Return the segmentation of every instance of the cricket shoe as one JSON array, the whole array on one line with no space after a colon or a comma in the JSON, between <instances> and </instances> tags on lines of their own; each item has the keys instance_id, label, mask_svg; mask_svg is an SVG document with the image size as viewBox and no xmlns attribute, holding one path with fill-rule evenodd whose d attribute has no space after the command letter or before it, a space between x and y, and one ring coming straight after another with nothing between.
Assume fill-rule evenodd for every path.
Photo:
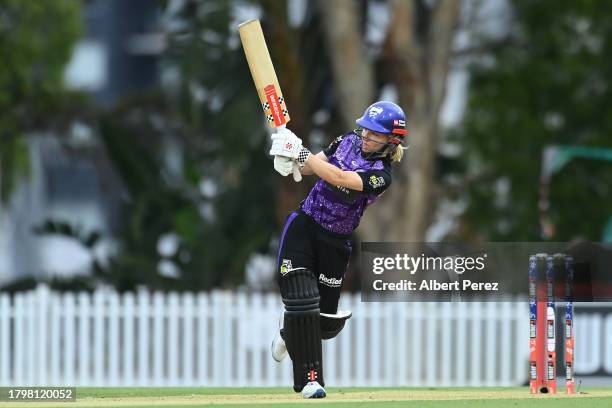
<instances>
[{"instance_id":1,"label":"cricket shoe","mask_svg":"<svg viewBox=\"0 0 612 408\"><path fill-rule=\"evenodd\" d=\"M316 381L309 381L304 387L302 391L302 395L304 399L322 398L326 397L326 392L324 388Z\"/></svg>"},{"instance_id":2,"label":"cricket shoe","mask_svg":"<svg viewBox=\"0 0 612 408\"><path fill-rule=\"evenodd\" d=\"M281 313L279 320L279 329L276 333L271 345L271 352L272 356L275 361L280 362L286 357L288 353L285 341L284 340L281 335L281 331L283 327L284 319L284 309Z\"/></svg>"}]
</instances>

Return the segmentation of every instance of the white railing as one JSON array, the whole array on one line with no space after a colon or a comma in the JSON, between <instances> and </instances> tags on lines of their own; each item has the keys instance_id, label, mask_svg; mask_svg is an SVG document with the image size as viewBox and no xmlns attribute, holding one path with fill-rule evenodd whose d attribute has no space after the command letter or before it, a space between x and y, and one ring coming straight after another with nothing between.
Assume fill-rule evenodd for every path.
<instances>
[{"instance_id":1,"label":"white railing","mask_svg":"<svg viewBox=\"0 0 612 408\"><path fill-rule=\"evenodd\" d=\"M94 293L58 294L41 285L36 291L11 296L0 294L0 385L158 386L289 386L293 383L289 358L280 365L271 359L269 348L281 308L280 296L273 294L223 292L171 294L142 292L120 295L113 291L99 290ZM361 303L359 295L342 294L339 309L351 309L354 316L336 339L324 342L324 373L327 384L341 386L490 386L519 385L528 380L528 308L526 302L484 303Z\"/></svg>"}]
</instances>

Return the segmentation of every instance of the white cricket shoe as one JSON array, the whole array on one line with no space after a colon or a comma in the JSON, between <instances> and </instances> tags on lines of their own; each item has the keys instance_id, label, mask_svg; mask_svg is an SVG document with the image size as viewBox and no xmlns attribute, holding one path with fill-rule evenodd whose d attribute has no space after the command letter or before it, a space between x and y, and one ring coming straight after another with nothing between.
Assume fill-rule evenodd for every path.
<instances>
[{"instance_id":1,"label":"white cricket shoe","mask_svg":"<svg viewBox=\"0 0 612 408\"><path fill-rule=\"evenodd\" d=\"M284 309L281 313L279 320L279 329L276 333L271 345L271 352L272 356L275 361L280 362L286 357L288 353L285 341L281 336L280 331L283 327L284 319Z\"/></svg>"},{"instance_id":2,"label":"white cricket shoe","mask_svg":"<svg viewBox=\"0 0 612 408\"><path fill-rule=\"evenodd\" d=\"M304 387L302 391L302 395L304 399L324 398L326 395L325 389L316 381L312 381L307 383Z\"/></svg>"}]
</instances>

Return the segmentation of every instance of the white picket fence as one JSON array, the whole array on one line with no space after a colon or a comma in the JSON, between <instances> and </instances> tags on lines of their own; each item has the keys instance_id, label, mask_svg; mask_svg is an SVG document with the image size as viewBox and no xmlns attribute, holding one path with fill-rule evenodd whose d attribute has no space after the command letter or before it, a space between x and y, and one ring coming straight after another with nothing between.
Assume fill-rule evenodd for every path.
<instances>
[{"instance_id":1,"label":"white picket fence","mask_svg":"<svg viewBox=\"0 0 612 408\"><path fill-rule=\"evenodd\" d=\"M269 348L281 308L280 296L272 294L225 292L170 294L142 292L120 295L110 290L99 290L94 293L58 294L41 285L37 290L12 296L0 293L0 385L156 386L289 386L293 383L289 358L280 365L271 359ZM337 339L324 341L324 373L327 384L341 386L498 386L523 384L528 372L528 308L526 302L484 303L361 303L359 295L343 294L339 309L351 309L354 315Z\"/></svg>"}]
</instances>

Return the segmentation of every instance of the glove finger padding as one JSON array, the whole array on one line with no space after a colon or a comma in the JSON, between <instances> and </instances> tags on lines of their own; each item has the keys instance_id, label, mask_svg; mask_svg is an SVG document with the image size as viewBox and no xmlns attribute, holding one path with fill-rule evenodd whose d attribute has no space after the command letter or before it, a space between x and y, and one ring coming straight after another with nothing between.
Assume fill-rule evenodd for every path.
<instances>
[{"instance_id":1,"label":"glove finger padding","mask_svg":"<svg viewBox=\"0 0 612 408\"><path fill-rule=\"evenodd\" d=\"M294 167L296 167L295 163L289 158L281 156L274 156L274 169L284 177L292 173Z\"/></svg>"}]
</instances>

